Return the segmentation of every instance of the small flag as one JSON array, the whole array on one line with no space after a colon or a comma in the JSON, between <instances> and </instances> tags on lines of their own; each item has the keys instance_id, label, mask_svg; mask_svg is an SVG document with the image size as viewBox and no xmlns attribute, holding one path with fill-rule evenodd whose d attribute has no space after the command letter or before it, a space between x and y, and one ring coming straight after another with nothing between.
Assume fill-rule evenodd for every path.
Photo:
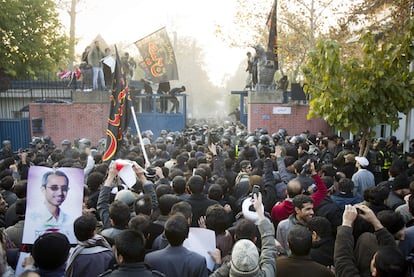
<instances>
[{"instance_id":1,"label":"small flag","mask_svg":"<svg viewBox=\"0 0 414 277\"><path fill-rule=\"evenodd\" d=\"M118 159L116 160L115 161L115 167L117 171L119 176L125 184L126 185L130 188L135 185L136 181L136 175L132 167L132 162L128 160Z\"/></svg>"},{"instance_id":2,"label":"small flag","mask_svg":"<svg viewBox=\"0 0 414 277\"><path fill-rule=\"evenodd\" d=\"M174 51L169 39L166 29L165 27L139 40L135 43L141 55L148 70L151 80L156 83L165 82L172 80L178 80L178 73L176 61Z\"/></svg>"},{"instance_id":3,"label":"small flag","mask_svg":"<svg viewBox=\"0 0 414 277\"><path fill-rule=\"evenodd\" d=\"M269 55L268 59L274 61L274 69L279 69L278 60L278 51L277 30L277 0L274 0L274 4L273 5L267 21L267 25L269 29L269 36L267 48L267 51Z\"/></svg>"},{"instance_id":4,"label":"small flag","mask_svg":"<svg viewBox=\"0 0 414 277\"><path fill-rule=\"evenodd\" d=\"M119 146L123 139L123 134L129 125L131 100L130 94L127 83L125 73L122 66L117 49L116 50L116 59L114 77L113 81L112 94L110 97L110 112L108 120L108 127L106 131L107 139L106 149L103 155L103 161L114 159L120 147Z\"/></svg>"}]
</instances>

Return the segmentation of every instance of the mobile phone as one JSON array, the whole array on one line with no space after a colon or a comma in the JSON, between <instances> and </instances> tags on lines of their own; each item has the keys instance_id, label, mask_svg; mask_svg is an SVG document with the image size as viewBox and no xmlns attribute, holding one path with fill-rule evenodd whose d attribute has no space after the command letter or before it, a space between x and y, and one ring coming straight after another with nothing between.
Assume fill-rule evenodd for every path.
<instances>
[{"instance_id":1,"label":"mobile phone","mask_svg":"<svg viewBox=\"0 0 414 277\"><path fill-rule=\"evenodd\" d=\"M258 197L258 195L260 191L260 186L258 185L254 185L252 191L252 197L255 193Z\"/></svg>"}]
</instances>

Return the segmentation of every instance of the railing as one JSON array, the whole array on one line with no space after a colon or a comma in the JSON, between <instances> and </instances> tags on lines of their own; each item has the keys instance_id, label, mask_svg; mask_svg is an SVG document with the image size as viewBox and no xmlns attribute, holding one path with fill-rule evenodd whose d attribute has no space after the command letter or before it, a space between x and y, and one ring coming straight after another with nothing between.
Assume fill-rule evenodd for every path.
<instances>
[{"instance_id":1,"label":"railing","mask_svg":"<svg viewBox=\"0 0 414 277\"><path fill-rule=\"evenodd\" d=\"M136 94L132 91L132 99L135 110L138 113L151 113L174 114L184 114L186 111L186 94L177 94L176 99L178 102L178 108L174 109L176 108L172 105L175 100L170 96L161 94Z\"/></svg>"},{"instance_id":2,"label":"railing","mask_svg":"<svg viewBox=\"0 0 414 277\"><path fill-rule=\"evenodd\" d=\"M0 91L0 118L4 118L8 119L28 117L28 104L33 102L48 103L54 103L71 102L73 98L72 93L76 86L80 84L79 81L73 82L67 79L60 79L56 74L46 73L35 79L34 77L28 77L24 80L11 79L5 80L3 78Z\"/></svg>"}]
</instances>

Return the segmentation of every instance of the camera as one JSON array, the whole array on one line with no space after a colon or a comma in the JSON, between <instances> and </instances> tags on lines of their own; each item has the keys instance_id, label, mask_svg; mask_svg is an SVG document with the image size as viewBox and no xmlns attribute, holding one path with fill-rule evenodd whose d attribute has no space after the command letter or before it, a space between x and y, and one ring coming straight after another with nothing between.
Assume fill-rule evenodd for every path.
<instances>
[{"instance_id":1,"label":"camera","mask_svg":"<svg viewBox=\"0 0 414 277\"><path fill-rule=\"evenodd\" d=\"M152 179L151 180L155 178L156 174L156 170L153 168L148 168L146 171L145 175L148 179Z\"/></svg>"},{"instance_id":2,"label":"camera","mask_svg":"<svg viewBox=\"0 0 414 277\"><path fill-rule=\"evenodd\" d=\"M252 198L255 193L258 197L258 195L260 191L260 186L258 185L254 185L252 191Z\"/></svg>"},{"instance_id":3,"label":"camera","mask_svg":"<svg viewBox=\"0 0 414 277\"><path fill-rule=\"evenodd\" d=\"M301 175L307 174L311 174L311 171L310 162L308 162L304 164L302 168Z\"/></svg>"}]
</instances>

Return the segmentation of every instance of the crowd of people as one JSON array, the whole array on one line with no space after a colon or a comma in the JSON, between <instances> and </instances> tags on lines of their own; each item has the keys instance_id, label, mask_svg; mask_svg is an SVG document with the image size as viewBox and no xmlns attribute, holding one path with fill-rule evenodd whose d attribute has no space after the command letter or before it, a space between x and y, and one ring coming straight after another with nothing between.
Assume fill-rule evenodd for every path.
<instances>
[{"instance_id":1,"label":"crowd of people","mask_svg":"<svg viewBox=\"0 0 414 277\"><path fill-rule=\"evenodd\" d=\"M28 148L13 153L10 141L4 141L0 154L0 211L1 243L0 276L14 276L19 255L27 253L20 276L283 276L411 276L414 253L414 177L414 140L411 140L410 151L404 153L396 137L375 138L366 157L359 155L358 138L351 140L334 135L328 136L321 131L315 134L306 131L291 136L284 128L270 135L263 127L249 133L243 125L212 126L196 124L180 132L161 131L157 136L149 130L142 132L142 142L127 129L119 149L117 158L128 162L134 173L136 183L130 186L121 174L115 162L101 162L106 140L94 145L86 138L72 140L66 139L57 146L49 136L33 138ZM64 234L57 232L46 232L39 235L32 245L21 244L25 224L27 187L30 182L30 169L33 165L54 168L81 168L84 173L83 213L72 222L77 244L71 244ZM214 265L207 266L206 257L185 247L184 243L192 228L204 228L214 231L217 250L208 252ZM61 193L59 206L71 192L71 183L60 175L60 184L49 183L48 177L44 177L44 190L50 188L56 197Z\"/></svg>"}]
</instances>

